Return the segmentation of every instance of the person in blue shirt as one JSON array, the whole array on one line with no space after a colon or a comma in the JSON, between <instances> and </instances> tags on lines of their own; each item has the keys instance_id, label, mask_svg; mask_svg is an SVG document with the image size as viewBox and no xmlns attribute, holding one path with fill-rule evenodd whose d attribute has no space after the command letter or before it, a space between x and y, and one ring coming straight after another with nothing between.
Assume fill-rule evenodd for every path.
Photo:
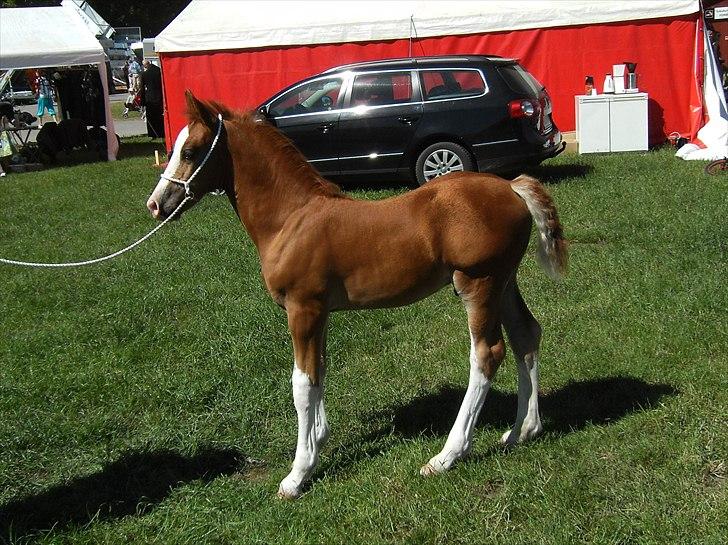
<instances>
[{"instance_id":1,"label":"person in blue shirt","mask_svg":"<svg viewBox=\"0 0 728 545\"><path fill-rule=\"evenodd\" d=\"M129 85L129 93L135 95L139 92L141 84L141 79L142 69L135 55L132 55L129 59L128 63Z\"/></svg>"},{"instance_id":2,"label":"person in blue shirt","mask_svg":"<svg viewBox=\"0 0 728 545\"><path fill-rule=\"evenodd\" d=\"M37 113L38 121L38 125L42 128L44 114L46 110L51 115L54 122L57 122L56 114L54 106L54 94L55 92L52 84L45 73L40 71L36 71L36 90L38 97Z\"/></svg>"}]
</instances>

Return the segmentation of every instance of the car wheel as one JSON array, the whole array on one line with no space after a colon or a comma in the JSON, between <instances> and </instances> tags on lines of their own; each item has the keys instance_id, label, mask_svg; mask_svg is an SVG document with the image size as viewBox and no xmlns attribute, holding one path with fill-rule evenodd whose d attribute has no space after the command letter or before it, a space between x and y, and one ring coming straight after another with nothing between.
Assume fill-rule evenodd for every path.
<instances>
[{"instance_id":1,"label":"car wheel","mask_svg":"<svg viewBox=\"0 0 728 545\"><path fill-rule=\"evenodd\" d=\"M420 154L415 165L415 174L418 184L421 185L437 177L451 172L464 171L475 171L475 165L470 153L461 145L450 142L439 142L425 148Z\"/></svg>"}]
</instances>

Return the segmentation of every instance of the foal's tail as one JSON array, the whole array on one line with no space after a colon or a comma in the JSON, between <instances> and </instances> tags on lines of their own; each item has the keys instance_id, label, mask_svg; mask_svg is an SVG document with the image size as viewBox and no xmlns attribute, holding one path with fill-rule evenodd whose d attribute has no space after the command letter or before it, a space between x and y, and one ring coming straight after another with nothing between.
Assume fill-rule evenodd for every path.
<instances>
[{"instance_id":1,"label":"foal's tail","mask_svg":"<svg viewBox=\"0 0 728 545\"><path fill-rule=\"evenodd\" d=\"M566 273L568 257L567 243L563 235L563 231L553 199L538 180L529 176L522 174L511 183L511 187L525 202L539 232L537 255L538 262L549 276L553 279L558 280Z\"/></svg>"}]
</instances>

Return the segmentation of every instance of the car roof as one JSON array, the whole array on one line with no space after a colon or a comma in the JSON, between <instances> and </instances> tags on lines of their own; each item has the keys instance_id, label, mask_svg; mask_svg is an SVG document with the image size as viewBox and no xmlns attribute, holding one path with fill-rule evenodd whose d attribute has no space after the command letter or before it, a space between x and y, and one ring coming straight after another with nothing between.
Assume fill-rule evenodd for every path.
<instances>
[{"instance_id":1,"label":"car roof","mask_svg":"<svg viewBox=\"0 0 728 545\"><path fill-rule=\"evenodd\" d=\"M298 81L282 89L262 104L267 104L292 88L296 87L309 81L318 79L324 76L337 74L345 72L357 72L373 70L394 70L420 68L449 68L476 67L483 64L498 65L510 65L517 63L517 59L500 57L495 55L452 55L448 56L430 56L386 59L373 61L361 62L337 66Z\"/></svg>"},{"instance_id":2,"label":"car roof","mask_svg":"<svg viewBox=\"0 0 728 545\"><path fill-rule=\"evenodd\" d=\"M388 59L354 63L334 67L323 72L320 74L329 74L344 71L356 71L374 69L391 69L406 68L429 67L441 67L462 66L466 64L512 64L517 61L514 59L501 57L493 55L461 55L457 56L430 56Z\"/></svg>"}]
</instances>

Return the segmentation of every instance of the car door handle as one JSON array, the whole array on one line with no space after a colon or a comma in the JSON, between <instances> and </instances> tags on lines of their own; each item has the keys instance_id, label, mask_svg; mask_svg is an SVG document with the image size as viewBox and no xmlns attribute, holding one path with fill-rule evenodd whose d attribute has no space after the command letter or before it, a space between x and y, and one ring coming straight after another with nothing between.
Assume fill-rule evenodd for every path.
<instances>
[{"instance_id":1,"label":"car door handle","mask_svg":"<svg viewBox=\"0 0 728 545\"><path fill-rule=\"evenodd\" d=\"M403 124L407 125L411 125L419 119L418 117L404 116L402 116L397 118L398 121Z\"/></svg>"},{"instance_id":2,"label":"car door handle","mask_svg":"<svg viewBox=\"0 0 728 545\"><path fill-rule=\"evenodd\" d=\"M323 124L322 124L317 127L320 132L324 133L324 134L329 132L335 125L335 123L325 123Z\"/></svg>"}]
</instances>

